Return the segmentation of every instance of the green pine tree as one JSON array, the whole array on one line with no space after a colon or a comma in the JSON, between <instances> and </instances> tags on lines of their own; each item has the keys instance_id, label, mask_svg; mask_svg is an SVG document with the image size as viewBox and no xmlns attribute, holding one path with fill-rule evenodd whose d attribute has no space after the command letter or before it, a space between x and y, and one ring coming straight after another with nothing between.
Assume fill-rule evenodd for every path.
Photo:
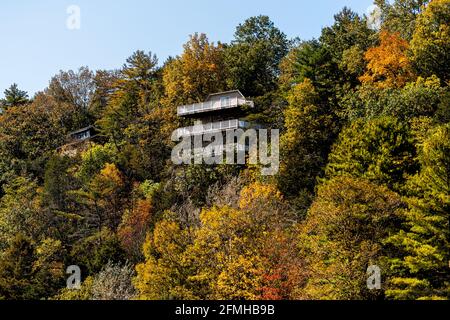
<instances>
[{"instance_id":1,"label":"green pine tree","mask_svg":"<svg viewBox=\"0 0 450 320\"><path fill-rule=\"evenodd\" d=\"M19 89L17 84L15 82L14 84L10 86L10 88L5 90L4 93L4 97L5 98L0 101L0 108L5 110L10 107L18 106L23 105L29 102L28 96L27 92Z\"/></svg>"},{"instance_id":2,"label":"green pine tree","mask_svg":"<svg viewBox=\"0 0 450 320\"><path fill-rule=\"evenodd\" d=\"M391 289L386 292L388 296L395 299L450 299L450 275L449 271L450 253L450 228L449 224L450 212L450 125L446 125L437 128L434 132L423 144L420 159L422 166L420 173L413 177L409 184L411 195L408 199L409 208L405 212L406 222L405 229L390 237L389 242L400 249L400 257L396 257L391 260L392 268L398 276L391 280Z\"/></svg>"}]
</instances>

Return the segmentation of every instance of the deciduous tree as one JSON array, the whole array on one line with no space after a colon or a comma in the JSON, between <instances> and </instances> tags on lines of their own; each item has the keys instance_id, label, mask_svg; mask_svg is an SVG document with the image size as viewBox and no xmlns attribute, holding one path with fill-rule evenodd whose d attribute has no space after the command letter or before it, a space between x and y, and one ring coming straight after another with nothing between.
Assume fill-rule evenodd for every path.
<instances>
[{"instance_id":1,"label":"deciduous tree","mask_svg":"<svg viewBox=\"0 0 450 320\"><path fill-rule=\"evenodd\" d=\"M450 0L432 0L427 6L423 12L418 16L416 25L411 42L411 50L413 54L413 63L421 74L428 76L436 75L444 82L450 80L450 25Z\"/></svg>"},{"instance_id":2,"label":"deciduous tree","mask_svg":"<svg viewBox=\"0 0 450 320\"><path fill-rule=\"evenodd\" d=\"M414 75L412 71L411 63L407 53L409 49L409 43L405 40L402 39L398 33L390 33L384 30L380 32L380 45L369 49L365 54L365 58L367 62L367 68L366 72L360 79L362 83L369 83L381 88L398 88L402 87L408 82L414 80Z\"/></svg>"},{"instance_id":3,"label":"deciduous tree","mask_svg":"<svg viewBox=\"0 0 450 320\"><path fill-rule=\"evenodd\" d=\"M308 267L307 285L300 292L300 297L312 299L377 299L383 297L383 291L378 290L370 291L367 287L367 276L366 272L369 266L376 265L382 270L386 279L388 272L388 267L385 256L389 253L383 242L398 226L400 221L399 211L403 205L400 197L385 187L378 186L363 179L357 179L350 177L336 177L319 187L318 195L308 212L308 216L300 231L300 242Z\"/></svg>"}]
</instances>

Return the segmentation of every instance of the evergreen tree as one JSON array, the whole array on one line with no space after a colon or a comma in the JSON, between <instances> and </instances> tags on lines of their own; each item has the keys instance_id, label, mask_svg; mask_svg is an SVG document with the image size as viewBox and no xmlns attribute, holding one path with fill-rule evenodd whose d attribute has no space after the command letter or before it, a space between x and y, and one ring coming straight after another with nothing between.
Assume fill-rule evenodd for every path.
<instances>
[{"instance_id":1,"label":"evergreen tree","mask_svg":"<svg viewBox=\"0 0 450 320\"><path fill-rule=\"evenodd\" d=\"M407 185L410 196L407 198L408 208L404 213L406 220L405 227L396 234L389 238L389 242L398 248L398 254L391 261L391 268L396 271L396 276L391 280L390 289L387 293L390 298L399 299L450 299L450 276L448 272L448 264L450 260L450 227L449 223L450 215L450 125L445 125L432 130L424 142L419 155L421 166L420 172L412 178Z\"/></svg>"},{"instance_id":2,"label":"evergreen tree","mask_svg":"<svg viewBox=\"0 0 450 320\"><path fill-rule=\"evenodd\" d=\"M28 96L27 92L19 89L17 84L14 83L14 84L10 86L10 88L5 90L4 93L4 97L5 98L0 101L0 105L1 109L5 110L10 107L19 106L26 104L29 102Z\"/></svg>"},{"instance_id":3,"label":"evergreen tree","mask_svg":"<svg viewBox=\"0 0 450 320\"><path fill-rule=\"evenodd\" d=\"M417 168L415 157L416 152L408 126L394 118L390 117L382 117L367 121L359 119L352 123L342 131L329 157L325 173L328 179L337 176L344 175L358 177L362 177L380 184L384 184L395 190L401 190L404 183L409 175L413 174Z\"/></svg>"},{"instance_id":4,"label":"evergreen tree","mask_svg":"<svg viewBox=\"0 0 450 320\"><path fill-rule=\"evenodd\" d=\"M267 16L257 16L248 19L236 28L235 37L230 46L226 49L225 56L225 62L227 69L228 88L241 90L244 95L252 97L261 96L277 88L277 81L279 74L279 64L288 51L290 44L285 34L279 30Z\"/></svg>"},{"instance_id":5,"label":"evergreen tree","mask_svg":"<svg viewBox=\"0 0 450 320\"><path fill-rule=\"evenodd\" d=\"M32 240L19 233L18 233L11 242L9 247L0 258L0 300L36 300L53 296L56 292L63 284L63 269L62 258L64 254L64 250L61 246L61 242L50 239L43 240L36 245Z\"/></svg>"}]
</instances>

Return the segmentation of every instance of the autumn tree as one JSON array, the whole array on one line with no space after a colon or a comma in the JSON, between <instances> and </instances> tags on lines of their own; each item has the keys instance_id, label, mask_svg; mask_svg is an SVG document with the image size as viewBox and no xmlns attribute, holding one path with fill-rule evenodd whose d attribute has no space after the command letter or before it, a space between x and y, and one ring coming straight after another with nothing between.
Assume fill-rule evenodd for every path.
<instances>
[{"instance_id":1,"label":"autumn tree","mask_svg":"<svg viewBox=\"0 0 450 320\"><path fill-rule=\"evenodd\" d=\"M380 32L380 45L368 50L365 55L365 59L367 62L367 69L365 74L359 78L361 82L372 84L379 88L397 88L402 87L408 82L415 79L411 67L411 62L407 54L409 49L409 45L407 41L402 39L398 33L390 33L384 30Z\"/></svg>"},{"instance_id":2,"label":"autumn tree","mask_svg":"<svg viewBox=\"0 0 450 320\"><path fill-rule=\"evenodd\" d=\"M68 130L76 130L80 128L85 127L91 124L90 106L95 89L94 77L94 73L86 67L82 67L75 71L71 70L67 71L61 71L51 79L49 86L46 91L46 93L55 99L57 103L69 104L74 111L73 118L73 126Z\"/></svg>"},{"instance_id":3,"label":"autumn tree","mask_svg":"<svg viewBox=\"0 0 450 320\"><path fill-rule=\"evenodd\" d=\"M330 147L334 137L334 131L333 116L329 112L327 106L322 103L318 94L310 79L305 79L303 82L292 88L288 95L289 106L285 111L285 126L286 130L283 134L280 141L282 150L280 172L278 179L278 184L282 192L287 196L293 198L299 197L300 206L307 208L315 188L316 178L322 175Z\"/></svg>"},{"instance_id":4,"label":"autumn tree","mask_svg":"<svg viewBox=\"0 0 450 320\"><path fill-rule=\"evenodd\" d=\"M136 204L130 209L126 209L122 217L122 221L118 229L118 236L125 251L132 261L137 261L142 258L142 246L144 243L147 233L150 228L150 224L152 217L152 207L151 200L147 199L139 199Z\"/></svg>"},{"instance_id":5,"label":"autumn tree","mask_svg":"<svg viewBox=\"0 0 450 320\"><path fill-rule=\"evenodd\" d=\"M57 300L68 301L72 300L77 301L84 301L91 300L92 298L92 292L93 278L92 276L88 276L81 284L81 286L79 290L75 290L67 288L64 288L60 290L57 294L50 298L53 300Z\"/></svg>"},{"instance_id":6,"label":"autumn tree","mask_svg":"<svg viewBox=\"0 0 450 320\"><path fill-rule=\"evenodd\" d=\"M92 178L98 174L104 168L107 163L118 163L117 154L118 152L115 146L111 143L106 143L102 145L94 144L81 153L81 158L78 163L79 165L75 174L76 178L77 178L86 186Z\"/></svg>"},{"instance_id":7,"label":"autumn tree","mask_svg":"<svg viewBox=\"0 0 450 320\"><path fill-rule=\"evenodd\" d=\"M86 208L81 213L83 221L88 229L100 230L103 227L107 227L113 230L116 230L121 220L121 216L124 204L125 183L123 175L115 165L107 163L101 171L91 179L85 187L73 192L78 198L78 202Z\"/></svg>"},{"instance_id":8,"label":"autumn tree","mask_svg":"<svg viewBox=\"0 0 450 320\"><path fill-rule=\"evenodd\" d=\"M385 257L388 253L388 249L384 244L384 240L397 228L400 221L399 211L403 206L400 196L382 186L378 186L363 179L348 177L337 177L320 186L317 197L309 210L307 219L301 227L300 236L300 245L307 260L307 285L299 292L300 298L315 299L335 299L339 300L362 299L378 299L383 297L384 290L369 291L367 287L367 276L366 272L369 266L376 265L383 270L389 270ZM388 272L383 272L384 278Z\"/></svg>"},{"instance_id":9,"label":"autumn tree","mask_svg":"<svg viewBox=\"0 0 450 320\"><path fill-rule=\"evenodd\" d=\"M262 274L260 282L261 286L258 291L259 293L258 299L267 300L294 300L299 298L299 295L305 285L308 278L307 265L307 260L303 254L301 249L298 245L298 231L295 227L275 230L265 239L262 245L264 249L263 255L265 260L264 268L265 270Z\"/></svg>"},{"instance_id":10,"label":"autumn tree","mask_svg":"<svg viewBox=\"0 0 450 320\"><path fill-rule=\"evenodd\" d=\"M299 281L298 273L288 267L299 263L298 256L286 256L292 242L287 235L283 236L286 228L294 224L292 217L283 205L281 195L274 186L260 183L255 183L242 189L238 208L225 206L206 209L200 214L200 226L183 228L177 222L166 219L157 224L153 233L149 235L144 246L146 262L138 266L138 276L135 284L144 299L192 298L213 299L256 299L260 297L289 297ZM273 247L272 239L276 236L282 241L277 247Z\"/></svg>"},{"instance_id":11,"label":"autumn tree","mask_svg":"<svg viewBox=\"0 0 450 320\"><path fill-rule=\"evenodd\" d=\"M167 62L164 67L163 81L167 100L166 104L171 106L175 113L177 105L179 105L204 101L209 94L226 90L224 62L223 60L224 48L221 43L215 44L210 42L205 34L196 34L190 36L189 41L183 46L184 50L180 56Z\"/></svg>"},{"instance_id":12,"label":"autumn tree","mask_svg":"<svg viewBox=\"0 0 450 320\"><path fill-rule=\"evenodd\" d=\"M284 260L270 259L282 254L283 250L287 249L289 242L282 242L278 248L274 248L269 240L274 238L278 231L287 230L294 222L293 217L282 203L282 196L274 186L256 182L243 189L240 195L239 208L235 209L230 207L214 207L201 213L201 226L196 233L193 245L188 248L187 256L195 268L196 274L190 278L195 281L197 290L202 298L225 299L256 299L270 293L289 295L289 282L293 280L294 273L289 273L287 266L288 262L297 263L296 256L290 256L291 260ZM285 264L283 269L282 260Z\"/></svg>"},{"instance_id":13,"label":"autumn tree","mask_svg":"<svg viewBox=\"0 0 450 320\"><path fill-rule=\"evenodd\" d=\"M370 119L376 118L382 116L387 116L396 117L403 120L412 119L416 117L425 116L430 117L437 116L445 119L445 108L448 92L448 88L441 87L440 79L435 76L427 78L418 77L414 82L407 83L403 88L388 88L380 89L369 84L364 85L348 92L341 98L339 112L341 117L352 121L359 118Z\"/></svg>"},{"instance_id":14,"label":"autumn tree","mask_svg":"<svg viewBox=\"0 0 450 320\"><path fill-rule=\"evenodd\" d=\"M411 42L411 49L413 56L413 63L421 74L427 76L436 75L444 82L450 80L449 76L450 72L450 28L449 24L450 18L450 2L447 0L432 0L427 6L423 12L418 16L416 25Z\"/></svg>"},{"instance_id":15,"label":"autumn tree","mask_svg":"<svg viewBox=\"0 0 450 320\"><path fill-rule=\"evenodd\" d=\"M41 238L46 229L46 225L50 222L41 209L40 200L37 188L37 183L29 178L23 177L17 177L3 186L5 193L0 201L0 251L5 248L18 233L36 240Z\"/></svg>"},{"instance_id":16,"label":"autumn tree","mask_svg":"<svg viewBox=\"0 0 450 320\"><path fill-rule=\"evenodd\" d=\"M177 222L164 219L155 225L154 231L149 234L143 248L145 258L145 262L136 266L137 276L134 281L134 285L139 292L139 298L144 300L177 299L193 299L197 297L192 290L190 278L191 271L186 262L184 255L186 248L190 243L189 230L183 230Z\"/></svg>"},{"instance_id":17,"label":"autumn tree","mask_svg":"<svg viewBox=\"0 0 450 320\"><path fill-rule=\"evenodd\" d=\"M410 40L415 29L418 16L423 10L430 0L397 0L393 1L383 0L375 0L375 3L381 11L382 24L382 28L387 30L392 33L399 32L402 38L408 41Z\"/></svg>"}]
</instances>

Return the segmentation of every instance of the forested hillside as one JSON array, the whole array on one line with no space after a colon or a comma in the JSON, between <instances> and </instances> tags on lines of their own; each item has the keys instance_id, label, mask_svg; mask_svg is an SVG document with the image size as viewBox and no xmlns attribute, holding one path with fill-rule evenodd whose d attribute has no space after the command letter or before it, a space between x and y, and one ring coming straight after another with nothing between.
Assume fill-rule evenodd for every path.
<instances>
[{"instance_id":1,"label":"forested hillside","mask_svg":"<svg viewBox=\"0 0 450 320\"><path fill-rule=\"evenodd\" d=\"M347 8L336 14L334 24L323 29L320 38L311 40L290 39L266 16L252 17L238 25L231 43L213 43L202 33L191 35L181 55L160 62L152 52L135 51L117 70L89 70L86 66L74 71L62 71L51 79L47 88L31 97L15 85L6 90L0 109L0 299L446 299L450 298L450 89L450 0L375 0L381 11L379 28ZM171 160L172 131L189 123L177 116L177 106L204 101L210 93L238 89L256 105L249 119L269 128L280 129L280 172L274 176L262 176L257 165L174 165ZM70 156L61 152L69 133L93 125L99 136ZM66 268L72 264L82 268L81 290L66 289ZM368 290L366 269L374 264L381 269L381 290Z\"/></svg>"}]
</instances>

